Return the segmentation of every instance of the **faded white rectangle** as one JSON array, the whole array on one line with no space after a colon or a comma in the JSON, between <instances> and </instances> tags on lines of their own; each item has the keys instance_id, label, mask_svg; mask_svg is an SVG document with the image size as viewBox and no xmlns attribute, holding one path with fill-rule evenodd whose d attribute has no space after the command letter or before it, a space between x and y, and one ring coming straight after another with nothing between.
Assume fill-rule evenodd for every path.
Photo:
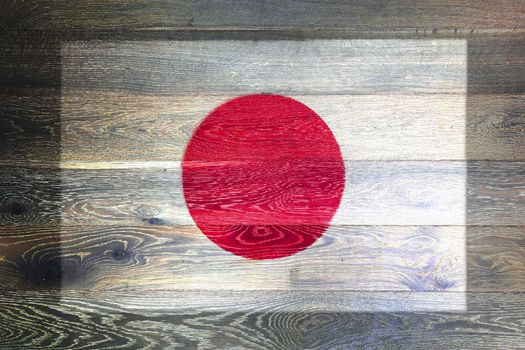
<instances>
[{"instance_id":1,"label":"faded white rectangle","mask_svg":"<svg viewBox=\"0 0 525 350\"><path fill-rule=\"evenodd\" d=\"M284 259L248 263L203 240L199 246L213 253L201 266L189 263L183 255L172 259L178 269L149 272L147 281L130 275L125 285L130 288L166 288L182 292L191 290L250 291L268 300L267 305L279 307L300 290L327 291L326 300L313 301L305 306L336 311L461 311L466 309L466 279L465 232L466 200L465 117L466 79L466 42L462 40L313 40L309 41L182 41L65 43L62 50L63 69L62 82L63 97L62 112L63 182L65 196L75 201L72 183L78 180L71 174L89 169L150 169L171 168L174 181L165 190L170 198L134 193L137 205L150 203L158 218L172 225L193 225L185 206L180 185L180 146L176 157L147 162L139 158L105 159L94 142L105 142L104 147L111 147L111 140L125 137L126 126L117 127L134 115L110 114L115 120L114 128L100 128L101 138L89 136L82 140L88 152L80 153L73 150L78 144L78 130L93 123L97 115L79 114L75 103L85 93L107 93L121 96L138 95L135 110L140 110L142 95L162 94L167 101L187 96L198 106L200 99L210 108L224 99L247 93L281 93L297 98L318 112L332 129L341 146L347 169L346 185L342 204L327 233L308 250ZM63 213L64 225L138 225L132 215L134 208L119 208L117 219ZM222 293L219 305L203 305L189 293L185 304L203 308L242 309L233 293ZM104 203L87 187L81 204L87 208L104 207ZM356 292L360 299L342 300L338 297L330 298L330 291ZM189 134L188 125L194 125L206 115L200 110L192 115L183 130ZM121 101L107 99L107 110L119 111ZM334 254L333 241L347 253ZM344 229L355 225L372 225L369 229ZM176 124L178 111L167 108ZM268 294L259 290L281 290L280 294ZM129 151L138 141L130 137ZM98 182L96 172L87 181ZM380 225L402 226L395 230ZM326 103L324 96L332 99L337 103ZM430 107L416 101L431 101Z\"/></svg>"}]
</instances>

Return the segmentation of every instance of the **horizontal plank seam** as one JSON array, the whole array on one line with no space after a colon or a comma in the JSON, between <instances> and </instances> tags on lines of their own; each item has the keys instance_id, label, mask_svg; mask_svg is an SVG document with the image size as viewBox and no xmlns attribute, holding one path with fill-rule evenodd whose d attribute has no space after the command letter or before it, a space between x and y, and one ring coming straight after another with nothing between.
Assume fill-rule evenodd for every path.
<instances>
[{"instance_id":1,"label":"horizontal plank seam","mask_svg":"<svg viewBox=\"0 0 525 350\"><path fill-rule=\"evenodd\" d=\"M180 227L197 227L195 226L186 224L169 226L153 225L135 225L118 223L120 224L62 224L58 225L54 224L40 225L36 224L4 225L0 225L0 229L30 228L71 228L94 227L101 228L105 227L112 228L118 227L125 228L162 228L166 229ZM477 227L479 228L484 227L488 228L492 227L496 227L500 228L504 227L515 228L520 227L525 229L525 225L521 224L493 224L489 225L471 224L460 225L454 224L449 225L445 224L435 225L437 224L426 224L416 225L412 224L402 225L391 224L371 225L356 224L332 225L329 226L336 227L410 227L467 227L472 228Z\"/></svg>"},{"instance_id":2,"label":"horizontal plank seam","mask_svg":"<svg viewBox=\"0 0 525 350\"><path fill-rule=\"evenodd\" d=\"M495 294L493 293L506 294L521 295L525 298L525 291L485 291L481 292L473 291L421 291L399 290L355 290L347 289L343 290L339 289L254 289L190 289L144 288L135 288L107 289L103 288L95 289L87 289L81 288L77 289L71 288L62 289L44 288L28 290L24 289L6 288L0 288L1 291L8 292L60 292L75 293L79 292L90 293L119 293L123 294L128 293L146 292L173 293L233 293L270 292L287 293L306 293L310 292L319 293L328 291L337 293L368 294L398 294L403 293L416 295L421 294Z\"/></svg>"},{"instance_id":3,"label":"horizontal plank seam","mask_svg":"<svg viewBox=\"0 0 525 350\"><path fill-rule=\"evenodd\" d=\"M470 26L469 27L455 26L429 26L431 27L400 26L390 27L386 26L373 28L373 26L358 28L354 27L298 26L196 26L181 26L153 26L149 27L145 26L133 28L132 29L119 27L111 29L105 28L95 29L77 28L55 29L13 28L4 28L0 29L0 36L12 33L62 34L66 35L77 34L107 34L148 33L183 33L194 32L198 33L205 32L227 33L236 32L242 33L247 32L262 33L266 32L271 33L303 33L322 34L333 33L350 35L355 34L360 35L365 34L412 34L425 35L454 34L454 36L484 34L505 34L512 33L519 34L525 32L525 25L502 26L486 28Z\"/></svg>"}]
</instances>

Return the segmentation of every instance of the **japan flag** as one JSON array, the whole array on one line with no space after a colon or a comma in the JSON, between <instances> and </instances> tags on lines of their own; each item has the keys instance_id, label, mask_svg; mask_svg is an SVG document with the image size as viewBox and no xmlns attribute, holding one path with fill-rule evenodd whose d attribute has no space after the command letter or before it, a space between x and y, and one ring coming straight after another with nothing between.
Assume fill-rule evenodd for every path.
<instances>
[{"instance_id":1,"label":"japan flag","mask_svg":"<svg viewBox=\"0 0 525 350\"><path fill-rule=\"evenodd\" d=\"M195 41L138 41L67 43L62 46L61 181L64 208L61 219L65 231L76 226L100 227L118 240L124 230L136 238L124 244L123 252L132 251L136 263L142 266L133 275L115 270L111 278L85 278L83 285L116 286L138 289L196 290L209 297L162 299L166 303L209 309L240 309L268 304L283 309L301 302L306 309L345 311L463 311L466 307L465 217L466 213L465 103L466 95L466 44L464 40L318 40L296 41L201 40Z\"/></svg>"}]
</instances>

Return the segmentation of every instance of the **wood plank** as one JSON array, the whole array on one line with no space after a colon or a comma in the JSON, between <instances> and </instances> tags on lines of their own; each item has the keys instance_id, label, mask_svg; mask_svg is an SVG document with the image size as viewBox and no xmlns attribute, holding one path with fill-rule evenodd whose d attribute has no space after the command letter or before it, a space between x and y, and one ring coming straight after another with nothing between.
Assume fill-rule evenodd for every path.
<instances>
[{"instance_id":1,"label":"wood plank","mask_svg":"<svg viewBox=\"0 0 525 350\"><path fill-rule=\"evenodd\" d=\"M320 3L307 0L276 1L233 1L229 0L188 2L180 0L128 1L117 0L105 1L101 0L79 1L73 4L65 0L47 0L43 1L29 0L22 2L7 2L2 5L2 12L6 14L1 23L2 29L57 30L69 31L94 30L151 30L168 29L172 30L195 29L237 29L266 28L270 29L287 28L343 28L348 30L361 32L374 31L413 31L417 29L431 31L448 30L451 34L464 31L510 31L523 28L523 19L525 19L525 8L520 1L504 0L496 3L481 1L460 1L452 2L444 0L423 3L412 0L363 2L359 1L327 1Z\"/></svg>"},{"instance_id":2,"label":"wood plank","mask_svg":"<svg viewBox=\"0 0 525 350\"><path fill-rule=\"evenodd\" d=\"M458 95L384 95L293 96L318 113L330 127L339 143L344 157L349 160L525 160L525 133L522 128L525 94L476 95L468 96L465 112L465 97ZM62 94L61 127L61 158L63 162L71 162L100 161L152 161L181 160L186 145L193 131L201 120L216 107L231 97L206 95L190 96L166 96L134 95L123 93L98 93L68 94Z\"/></svg>"},{"instance_id":3,"label":"wood plank","mask_svg":"<svg viewBox=\"0 0 525 350\"><path fill-rule=\"evenodd\" d=\"M466 152L465 157L470 160L522 160L525 156L525 94L516 95L508 93L495 95L477 94L468 95L467 99L466 110L466 131L467 131L465 148Z\"/></svg>"},{"instance_id":4,"label":"wood plank","mask_svg":"<svg viewBox=\"0 0 525 350\"><path fill-rule=\"evenodd\" d=\"M111 225L146 225L151 219L170 225L193 224L182 195L180 163L160 164L161 168L141 169L105 169L85 170L79 169L45 170L34 172L22 169L18 172L4 171L7 185L2 189L10 197L29 202L25 206L35 209L17 217L5 215L3 222L7 224L23 224L42 220L49 223L62 222L66 224ZM333 224L371 225L421 225L442 224L449 225L465 223L467 169L465 162L346 162L346 188L340 208L333 220ZM35 190L27 183L46 187L47 176L60 176L60 198L63 209L61 218L53 211L56 198L51 187L36 197ZM497 203L496 210L519 203L521 199L518 193L507 198L498 198L495 192ZM265 181L267 174L245 172L246 177L239 178L239 186L244 181L251 183ZM206 182L211 177L220 176L222 168L210 165L208 176L199 179ZM512 223L522 221L519 207L506 214ZM274 210L276 220L286 220L286 214L277 205ZM483 207L473 207L473 213L478 214L482 224L486 213ZM511 169L499 169L504 177L512 174ZM311 218L310 224L315 224L315 218ZM487 179L482 171L479 176ZM239 167L249 165L240 162ZM281 197L286 193L275 194ZM518 176L514 181L521 181ZM327 162L326 167L332 166Z\"/></svg>"},{"instance_id":5,"label":"wood plank","mask_svg":"<svg viewBox=\"0 0 525 350\"><path fill-rule=\"evenodd\" d=\"M461 225L466 223L473 225L525 225L523 186L525 165L521 162L363 162L346 162L346 187L340 211L333 220L333 224L370 225ZM26 168L0 169L4 182L0 184L2 225L50 224L125 225L147 225L150 221L163 223L168 225L193 224L187 212L180 186L180 163L154 163L154 167L145 169L130 169L128 163L123 163L121 169L34 169Z\"/></svg>"},{"instance_id":6,"label":"wood plank","mask_svg":"<svg viewBox=\"0 0 525 350\"><path fill-rule=\"evenodd\" d=\"M134 95L118 93L100 93L70 94L66 92L62 97L61 120L61 147L62 161L150 161L181 160L186 146L198 123L216 107L233 97L206 95L189 96L183 95L166 96ZM465 95L385 95L292 96L297 100L309 106L328 124L337 139L344 158L348 160L396 160L465 159ZM483 120L488 127L502 116L497 114L492 120ZM253 125L253 130L264 129L265 125ZM514 137L514 142L519 143L519 138ZM214 144L222 140L213 140Z\"/></svg>"},{"instance_id":7,"label":"wood plank","mask_svg":"<svg viewBox=\"0 0 525 350\"><path fill-rule=\"evenodd\" d=\"M456 291L466 289L472 292L513 292L524 291L525 281L525 226L470 226L466 228L453 226L377 226L333 227L313 246L293 258L264 261L251 261L235 257L215 246L193 226L168 227L152 225L148 227L112 226L65 226L61 227L25 226L0 228L0 288L21 289L62 288L80 290L150 290L165 289L177 290L193 288L208 289L229 289L360 290L391 290L416 291L427 290Z\"/></svg>"},{"instance_id":8,"label":"wood plank","mask_svg":"<svg viewBox=\"0 0 525 350\"><path fill-rule=\"evenodd\" d=\"M4 93L8 92L12 93L33 91L41 88L60 89L61 79L61 72L60 53L61 44L59 39L37 33L29 35L19 35L15 33L8 34L0 31L0 49L2 53L2 58L0 62L0 91Z\"/></svg>"},{"instance_id":9,"label":"wood plank","mask_svg":"<svg viewBox=\"0 0 525 350\"><path fill-rule=\"evenodd\" d=\"M62 210L61 185L61 176L60 171L56 168L47 168L40 171L34 171L30 168L22 167L0 167L0 205L0 226L21 225L29 224L60 225L60 219Z\"/></svg>"},{"instance_id":10,"label":"wood plank","mask_svg":"<svg viewBox=\"0 0 525 350\"><path fill-rule=\"evenodd\" d=\"M0 163L15 164L21 165L41 162L47 167L58 167L61 158L60 115L60 95L58 90L52 89L36 89L31 91L0 94Z\"/></svg>"},{"instance_id":11,"label":"wood plank","mask_svg":"<svg viewBox=\"0 0 525 350\"><path fill-rule=\"evenodd\" d=\"M523 184L523 164L518 162L366 162L346 162L346 179L345 190L340 208L333 220L332 224L355 225L460 225L465 223L482 225L523 224L523 196L520 189ZM161 164L159 168L142 170L116 169L84 170L64 169L62 173L63 199L66 210L62 219L66 224L119 224L142 225L152 218L168 224L192 224L182 197L179 163ZM247 177L239 180L251 182L265 180L257 174L245 173ZM220 176L221 169L212 166L210 176ZM208 176L201 181L210 180Z\"/></svg>"},{"instance_id":12,"label":"wood plank","mask_svg":"<svg viewBox=\"0 0 525 350\"><path fill-rule=\"evenodd\" d=\"M62 47L62 81L63 91L128 91L134 93L165 94L229 94L242 94L266 92L288 94L374 94L397 93L466 93L466 40L323 40L301 41L245 41L219 40L215 41L77 42L65 43Z\"/></svg>"},{"instance_id":13,"label":"wood plank","mask_svg":"<svg viewBox=\"0 0 525 350\"><path fill-rule=\"evenodd\" d=\"M524 62L525 52L525 34L514 38L506 36L498 38L473 38L468 40L468 74L468 94L491 93L523 93L525 90L525 66Z\"/></svg>"},{"instance_id":14,"label":"wood plank","mask_svg":"<svg viewBox=\"0 0 525 350\"><path fill-rule=\"evenodd\" d=\"M521 225L524 219L517 219L525 217L525 192L523 191L525 184L525 167L523 163L517 162L474 162L468 166L467 175L467 224L483 224L487 223L501 225Z\"/></svg>"},{"instance_id":15,"label":"wood plank","mask_svg":"<svg viewBox=\"0 0 525 350\"><path fill-rule=\"evenodd\" d=\"M41 275L54 273L46 266L54 264L61 264L60 287L91 290L118 289L164 289L187 290L195 289L230 290L258 290L263 289L300 290L305 289L330 290L449 291L462 291L466 289L465 227L438 227L434 226L420 227L332 227L312 246L299 254L282 259L264 260L249 260L231 254L216 246L194 226L158 227L66 227L57 229L24 227L0 229L0 251L3 256L4 276L3 286L15 288L32 288L39 286L37 278L30 273L42 269Z\"/></svg>"},{"instance_id":16,"label":"wood plank","mask_svg":"<svg viewBox=\"0 0 525 350\"><path fill-rule=\"evenodd\" d=\"M192 312L182 311L174 307L163 308L156 300L176 302L177 298L173 295L162 293L138 293L130 291L124 296L120 293L71 293L62 292L7 292L0 294L0 305L3 311L0 320L0 346L8 348L36 348L51 347L63 349L87 349L95 344L99 348L169 348L176 345L189 349L215 349L220 348L243 349L343 349L399 348L424 349L432 348L491 349L497 348L520 349L525 341L525 329L521 321L525 306L523 294L494 293L484 294L468 294L469 310L463 313L405 313L401 312L379 313L325 312L314 306L316 300L288 297L264 311L256 311L265 306L258 303L245 305L246 310L234 312L226 310L213 312L198 310ZM209 295L201 296L196 292L186 297L194 302L211 300ZM340 296L336 299L352 302L367 299L364 294L361 299Z\"/></svg>"},{"instance_id":17,"label":"wood plank","mask_svg":"<svg viewBox=\"0 0 525 350\"><path fill-rule=\"evenodd\" d=\"M32 163L36 161L45 161L47 166L56 167L60 159L60 86L61 82L60 51L60 43L47 40L40 35L36 35L29 37L0 34L0 164L8 163L22 165Z\"/></svg>"},{"instance_id":18,"label":"wood plank","mask_svg":"<svg viewBox=\"0 0 525 350\"><path fill-rule=\"evenodd\" d=\"M452 39L416 40L348 40L335 34L327 39L293 40L235 40L227 36L193 41L176 40L116 41L109 42L91 41L64 43L62 51L65 69L64 79L67 89L92 89L130 91L137 94L152 93L164 94L206 92L223 93L228 92L245 94L250 92L313 93L362 93L409 92L464 92L465 78L467 79L468 93L523 93L525 89L525 43L522 36L485 37L465 40ZM466 56L467 74L462 74ZM75 86L75 76L84 83ZM467 46L464 52L463 43Z\"/></svg>"},{"instance_id":19,"label":"wood plank","mask_svg":"<svg viewBox=\"0 0 525 350\"><path fill-rule=\"evenodd\" d=\"M0 122L1 141L3 149L0 158L3 163L22 161L38 165L52 166L60 159L67 161L119 160L123 161L180 160L185 146L198 121L227 97L211 96L197 98L199 103L192 103L195 98L171 96L137 96L122 94L87 93L80 96L70 95L63 96L61 102L55 91L35 90L35 95L2 95L0 107L5 116ZM410 103L399 104L396 96L301 96L297 98L318 111L328 123L337 127L331 127L348 159L426 159L517 160L525 160L525 134L521 127L523 116L524 95L502 94L498 95L472 95L467 98L466 122L454 117L462 111L451 110L438 101L452 101L450 107L462 97L451 96L426 96L404 97L403 101L409 99ZM357 121L349 128L338 127L332 119L343 118L352 107L361 111L350 116ZM458 133L464 124L466 134L465 145L458 142ZM62 103L62 116L58 117L58 109ZM420 128L435 125L422 132ZM336 107L346 102L345 109ZM361 120L369 116L368 122ZM355 130L356 124L363 125Z\"/></svg>"}]
</instances>

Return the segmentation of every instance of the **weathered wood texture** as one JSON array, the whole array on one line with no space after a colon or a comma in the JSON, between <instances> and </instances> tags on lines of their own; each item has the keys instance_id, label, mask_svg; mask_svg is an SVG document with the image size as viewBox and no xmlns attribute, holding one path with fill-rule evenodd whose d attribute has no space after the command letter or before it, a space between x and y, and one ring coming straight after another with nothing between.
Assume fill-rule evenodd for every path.
<instances>
[{"instance_id":1,"label":"weathered wood texture","mask_svg":"<svg viewBox=\"0 0 525 350\"><path fill-rule=\"evenodd\" d=\"M496 3L479 0L473 1L452 1L442 0L422 3L414 0L388 1L324 1L320 2L308 0L270 1L225 0L215 1L195 1L189 2L182 0L160 1L84 0L73 3L65 0L26 0L24 1L7 1L2 8L5 14L1 25L10 29L71 31L76 30L148 30L169 29L173 30L194 29L247 29L266 28L270 29L311 28L329 29L338 28L361 32L404 31L431 31L446 30L449 35L465 31L504 31L509 32L522 29L525 18L525 7L521 2L513 0L503 0Z\"/></svg>"},{"instance_id":2,"label":"weathered wood texture","mask_svg":"<svg viewBox=\"0 0 525 350\"><path fill-rule=\"evenodd\" d=\"M0 347L7 349L131 348L334 349L523 348L524 231L523 226L523 170L525 161L523 95L525 88L524 2L518 1L355 1L191 1L65 1L7 0L0 5L0 74L0 289ZM222 88L217 82L189 85L187 77L202 75L198 65L216 69L232 59L257 58L257 49L228 57L190 50L177 64L192 75L177 75L170 61L156 59L151 44L128 41L215 40L298 40L316 39L412 38L466 38L466 108L460 121L434 98L452 101L462 95L442 88L455 86L453 78L436 87L423 76L416 82L377 84L381 76L392 77L388 60L381 66L368 66L377 83L345 90L324 80L302 79L301 85L287 86L282 76L269 75L283 94L294 86L309 105L321 97L331 101L318 106L328 112L345 99L357 102L356 107L368 108L370 121L342 147L365 149L347 160L492 160L469 163L466 169L466 226L338 226L318 244L343 255L335 245L346 241L346 231L360 238L352 251L364 253L370 239L381 244L373 256L366 253L370 263L384 267L378 284L388 287L405 280L408 291L418 286L446 286L437 280L426 280L409 268L404 274L390 275L381 256L395 257L396 251L410 252L427 238L429 251L439 247L446 234L465 230L467 275L466 313L438 313L424 310L461 304L462 294L454 292L388 292L362 293L338 291L258 291L176 291L159 277L168 271L168 281L177 287L181 277L195 272L200 263L216 275L220 272L211 257L222 259L224 252L200 250L209 243L188 226L167 226L175 215L160 216L164 208L155 198L172 201L173 188L166 190L172 170L162 171L163 161L179 161L183 144L198 120L191 111L191 96L206 104L259 88L240 83L226 69L221 76L233 87ZM363 189L392 199L396 192L409 199L414 193L411 178L425 168L425 179L455 178L458 162L435 162L435 166L416 167L412 161L395 171L398 162L379 172L380 162L366 164L373 172L361 172ZM65 41L100 39L141 48L138 52L114 50L107 66L90 60L89 54L71 51L65 59L75 63L79 73L88 72L96 79L114 79L108 86L91 79L68 79L63 87L61 51ZM317 280L303 278L310 265L294 270L275 265L294 285L315 289L325 275L313 268ZM451 56L432 62L426 62L437 79ZM465 132L464 159L453 135L463 123ZM365 310L372 306L392 313L349 313L344 310ZM400 299L421 312L398 313ZM415 214L436 202L410 202ZM101 43L75 41L64 46L90 48ZM356 267L357 257L344 256L337 264ZM365 102L381 91L382 109ZM380 147L366 147L365 138L386 142ZM259 68L243 62L244 71L256 76ZM406 111L393 101L398 95L406 99ZM66 132L69 139L61 155L61 132ZM62 180L62 175L72 175L71 181L86 181L86 186ZM288 63L272 51L273 64ZM430 125L424 137L417 133L424 122ZM94 195L97 190L110 191L112 198ZM148 123L147 116L157 119L158 129ZM329 58L321 52L313 66ZM138 152L130 144L152 146ZM387 109L400 119L388 121ZM250 266L248 276L263 273ZM300 57L294 64L313 65ZM174 88L173 78L186 84ZM167 129L173 128L174 139L169 140ZM124 174L124 184L112 180ZM116 72L131 81L120 82ZM76 142L87 150L70 147ZM337 79L336 70L326 76ZM431 116L443 117L433 124ZM422 264L404 257L415 266ZM413 91L422 99L415 102ZM62 190L67 200L62 206Z\"/></svg>"},{"instance_id":3,"label":"weathered wood texture","mask_svg":"<svg viewBox=\"0 0 525 350\"><path fill-rule=\"evenodd\" d=\"M111 226L69 226L60 228L45 226L20 226L0 229L0 286L12 289L31 289L47 287L86 290L222 289L345 290L461 291L467 287L468 291L525 291L525 246L523 226L470 226L467 231L465 252L465 228L460 226L408 226L332 227L314 246L294 257L267 261L249 261L233 256L217 247L193 226L164 227L153 224L147 227ZM465 286L465 263L468 270L468 285Z\"/></svg>"},{"instance_id":4,"label":"weathered wood texture","mask_svg":"<svg viewBox=\"0 0 525 350\"><path fill-rule=\"evenodd\" d=\"M62 101L62 161L126 161L181 160L185 147L198 123L217 106L233 96L188 95L154 96L107 93L70 94L66 91ZM344 157L349 160L442 159L465 159L465 95L358 95L316 96L292 96L318 113L333 131ZM498 123L496 114L491 120L480 119L479 124ZM253 125L254 133L267 127L264 125ZM520 99L514 102L516 108L519 103L525 102ZM479 108L488 104L486 100ZM512 104L512 100L503 103ZM227 124L220 127L228 128Z\"/></svg>"},{"instance_id":5,"label":"weathered wood texture","mask_svg":"<svg viewBox=\"0 0 525 350\"><path fill-rule=\"evenodd\" d=\"M450 349L521 349L525 339L525 329L521 318L525 314L523 294L478 293L468 294L469 311L457 314L429 312L423 313L353 313L324 311L315 304L319 298L285 297L277 305L261 305L256 300L243 311L228 310L202 311L197 308L188 312L188 304L183 312L175 305L160 308L155 301L164 300L177 303L176 293L138 293L131 291L129 293L7 292L0 294L0 305L3 311L0 317L0 346L12 349L42 348L69 349L117 348L170 349L179 347L187 349L343 349L427 349L431 348ZM210 299L210 295L193 292L181 296L193 303ZM367 295L357 296L351 292L336 298L351 303L366 299ZM382 294L383 302L388 303L388 294ZM224 295L216 294L218 301Z\"/></svg>"},{"instance_id":6,"label":"weathered wood texture","mask_svg":"<svg viewBox=\"0 0 525 350\"><path fill-rule=\"evenodd\" d=\"M466 62L467 46L465 40L355 40L267 41L205 40L201 41L166 41L76 42L64 44L62 48L63 80L64 90L128 91L133 93L168 94L224 93L243 94L267 92L291 94L342 94L429 93L466 93Z\"/></svg>"},{"instance_id":7,"label":"weathered wood texture","mask_svg":"<svg viewBox=\"0 0 525 350\"><path fill-rule=\"evenodd\" d=\"M19 38L15 34L9 35L0 35L0 166L8 166L35 163L42 163L49 167L57 167L60 160L60 92L61 77L60 56L60 44L44 39L39 35Z\"/></svg>"},{"instance_id":8,"label":"weathered wood texture","mask_svg":"<svg viewBox=\"0 0 525 350\"><path fill-rule=\"evenodd\" d=\"M77 89L84 91L96 88L106 91L118 90L139 93L163 94L178 93L222 93L277 92L301 94L355 93L359 94L443 92L464 92L466 78L469 93L522 93L525 86L525 41L521 35L499 38L479 38L467 40L355 40L351 41L334 38L330 40L275 41L223 40L172 41L168 40L147 41L73 42L65 44L62 49L64 68L64 81L68 90ZM468 73L464 75L465 57Z\"/></svg>"},{"instance_id":9,"label":"weathered wood texture","mask_svg":"<svg viewBox=\"0 0 525 350\"><path fill-rule=\"evenodd\" d=\"M101 160L179 159L184 144L199 118L187 108L196 107L196 103L190 104L191 96L162 96L113 92L82 91L75 95L75 82L70 80L64 96L60 98L60 43L57 38L25 35L18 38L6 37L0 43L4 55L1 61L2 104L0 164L28 163L37 166L55 166L60 156L60 110L62 106L63 130L67 132L64 138L63 160L94 160L93 154L100 155ZM466 159L489 160L525 160L523 137L524 110L522 93L525 86L525 42L519 38L484 38L468 40L466 116ZM447 96L447 104L437 105L439 96L426 96L403 106L394 102L395 95L384 96L383 103L371 106L366 101L367 96L317 96L320 113L345 115L342 111L322 102L328 100L350 101L361 107L369 107L370 122L358 130L338 129L344 137L349 132L352 137L344 147L351 147L356 159L363 159L365 150L372 159L424 159L424 153L428 153L428 159L457 159L460 155L460 145L451 141L461 122L451 120L458 111L452 112L445 105L452 106L461 96ZM424 134L416 133L423 120L430 123L429 117L437 113L422 105L425 100L443 112L438 121L431 125L442 126L444 122L452 122L455 127L451 130L428 128ZM212 103L228 97L224 96L192 95L204 106L214 107ZM397 118L402 118L403 123L387 121L387 116L376 112L390 108ZM365 137L383 139L381 146L373 147L364 142ZM151 115L160 125L156 127L146 119ZM309 103L317 100L315 96L301 96ZM198 107L200 118L210 110ZM121 58L124 66L115 68L123 71L127 67L125 58ZM401 132L404 138L395 138L396 132ZM170 127L173 137L169 138L167 132ZM428 135L429 142L424 141L422 135ZM135 144L140 146L139 150L130 147ZM82 147L72 147L76 141ZM428 147L434 143L441 147ZM174 104L168 104L171 97Z\"/></svg>"},{"instance_id":10,"label":"weathered wood texture","mask_svg":"<svg viewBox=\"0 0 525 350\"><path fill-rule=\"evenodd\" d=\"M2 264L6 280L4 285L16 288L26 282L29 287L32 281L28 272L41 269L57 260L63 265L61 279L63 288L88 289L163 289L186 290L194 289L225 290L254 290L269 289L292 290L310 289L325 290L345 290L462 291L466 289L465 242L465 227L428 227L332 227L313 246L297 255L282 259L259 261L250 261L230 254L209 241L195 226L155 227L77 227L62 227L59 234L51 228L20 227L0 230L0 247L4 252Z\"/></svg>"},{"instance_id":11,"label":"weathered wood texture","mask_svg":"<svg viewBox=\"0 0 525 350\"><path fill-rule=\"evenodd\" d=\"M524 225L525 214L523 187L525 165L521 162L443 162L346 162L347 172L347 188L343 197L347 208L342 207L334 220L334 224L371 225L461 225L466 223L474 225ZM192 224L185 207L180 185L180 169L177 162L173 168L161 167L142 169L54 169L36 169L22 168L1 170L4 181L1 185L1 219L3 225L54 224L146 225L151 220L171 225L180 224Z\"/></svg>"},{"instance_id":12,"label":"weathered wood texture","mask_svg":"<svg viewBox=\"0 0 525 350\"><path fill-rule=\"evenodd\" d=\"M294 96L322 116L334 133L347 160L460 160L464 159L493 160L525 160L525 133L522 129L525 113L525 97L521 94L488 94L468 96L466 112L464 95L389 95L382 96L370 95L304 96ZM203 95L189 96L171 95L167 96L135 95L123 93L65 93L62 97L62 112L61 116L62 138L61 154L63 163L73 162L181 160L184 150L193 130L204 116L232 96L217 96Z\"/></svg>"}]
</instances>

